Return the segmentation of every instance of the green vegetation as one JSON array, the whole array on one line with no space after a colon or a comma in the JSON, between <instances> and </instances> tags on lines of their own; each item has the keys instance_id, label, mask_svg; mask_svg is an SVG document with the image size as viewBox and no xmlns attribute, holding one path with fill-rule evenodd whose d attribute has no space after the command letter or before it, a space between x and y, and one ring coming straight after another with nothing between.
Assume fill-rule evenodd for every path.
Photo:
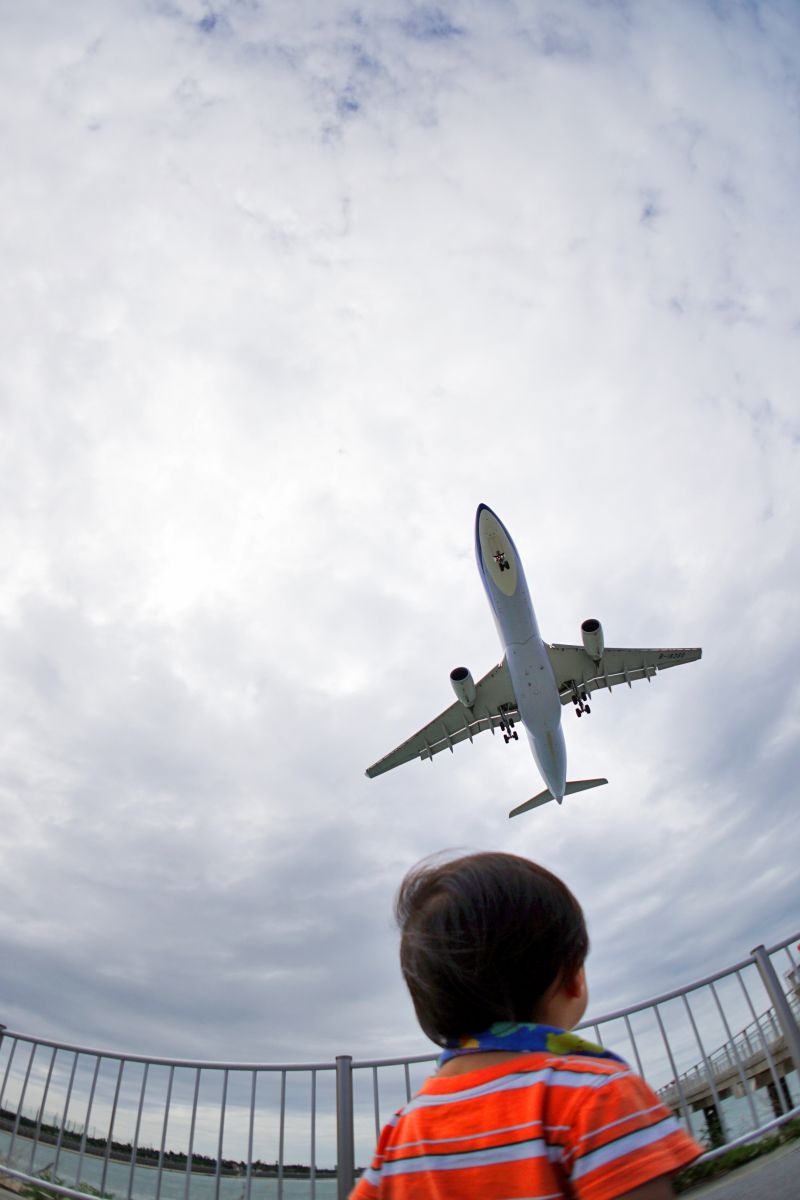
<instances>
[{"instance_id":1,"label":"green vegetation","mask_svg":"<svg viewBox=\"0 0 800 1200\"><path fill-rule=\"evenodd\" d=\"M46 1188L31 1184L21 1188L19 1194L27 1200L53 1200L53 1193ZM112 1194L102 1191L82 1180L78 1184L76 1189L87 1195L96 1197L100 1200L113 1200ZM49 1167L41 1171L38 1177L45 1183L55 1184L57 1186L64 1186L64 1180L57 1176L53 1177Z\"/></svg>"},{"instance_id":2,"label":"green vegetation","mask_svg":"<svg viewBox=\"0 0 800 1200\"><path fill-rule=\"evenodd\" d=\"M774 1150L790 1141L800 1138L800 1118L788 1122L774 1134L760 1140L732 1149L714 1159L692 1166L674 1178L674 1187L677 1193L683 1192L698 1184L723 1175Z\"/></svg>"}]
</instances>

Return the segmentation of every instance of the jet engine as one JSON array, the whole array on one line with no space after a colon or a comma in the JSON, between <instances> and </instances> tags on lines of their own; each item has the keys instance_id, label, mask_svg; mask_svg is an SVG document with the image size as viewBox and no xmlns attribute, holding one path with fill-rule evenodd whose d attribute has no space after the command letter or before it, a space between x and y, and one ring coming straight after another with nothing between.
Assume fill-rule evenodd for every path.
<instances>
[{"instance_id":1,"label":"jet engine","mask_svg":"<svg viewBox=\"0 0 800 1200\"><path fill-rule=\"evenodd\" d=\"M457 699L467 708L471 709L475 703L476 695L476 686L470 671L465 667L455 667L450 674L450 680Z\"/></svg>"},{"instance_id":2,"label":"jet engine","mask_svg":"<svg viewBox=\"0 0 800 1200\"><path fill-rule=\"evenodd\" d=\"M582 623L581 630L584 648L586 652L594 662L599 663L602 659L604 651L604 641L601 623L596 618L589 618Z\"/></svg>"}]
</instances>

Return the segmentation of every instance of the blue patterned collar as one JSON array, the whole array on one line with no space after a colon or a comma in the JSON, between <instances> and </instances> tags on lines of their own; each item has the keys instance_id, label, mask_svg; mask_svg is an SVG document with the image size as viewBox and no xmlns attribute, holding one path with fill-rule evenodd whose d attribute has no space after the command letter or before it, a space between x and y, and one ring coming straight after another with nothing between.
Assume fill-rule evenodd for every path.
<instances>
[{"instance_id":1,"label":"blue patterned collar","mask_svg":"<svg viewBox=\"0 0 800 1200\"><path fill-rule=\"evenodd\" d=\"M454 1057L496 1050L511 1051L518 1053L541 1051L561 1055L580 1055L625 1062L618 1055L584 1039L575 1033L544 1025L523 1023L496 1022L486 1031L476 1035L470 1035L450 1041L438 1060L439 1068Z\"/></svg>"}]
</instances>

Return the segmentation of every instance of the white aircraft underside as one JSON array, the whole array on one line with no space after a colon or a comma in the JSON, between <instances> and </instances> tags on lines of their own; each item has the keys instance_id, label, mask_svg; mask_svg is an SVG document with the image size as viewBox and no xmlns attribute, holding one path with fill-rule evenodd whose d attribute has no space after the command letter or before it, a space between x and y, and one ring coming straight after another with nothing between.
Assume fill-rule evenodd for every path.
<instances>
[{"instance_id":1,"label":"white aircraft underside","mask_svg":"<svg viewBox=\"0 0 800 1200\"><path fill-rule=\"evenodd\" d=\"M522 723L546 789L510 812L510 817L568 794L607 783L606 779L566 781L566 748L561 723L561 707L572 702L579 716L589 712L588 697L597 689L652 678L658 671L701 658L700 648L662 649L605 649L600 622L592 618L582 623L583 645L546 644L541 638L519 555L507 529L487 505L481 504L476 513L476 552L478 565L505 653L503 660L476 683L467 668L457 667L449 675L457 698L446 710L394 750L367 768L366 775L372 778L415 758L429 759L487 730L500 729L506 742L517 738L516 722Z\"/></svg>"}]
</instances>

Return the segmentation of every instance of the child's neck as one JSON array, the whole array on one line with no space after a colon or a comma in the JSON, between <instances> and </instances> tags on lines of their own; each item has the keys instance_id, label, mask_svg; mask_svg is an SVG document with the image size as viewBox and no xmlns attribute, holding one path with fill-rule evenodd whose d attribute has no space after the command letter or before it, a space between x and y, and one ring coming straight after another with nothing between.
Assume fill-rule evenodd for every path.
<instances>
[{"instance_id":1,"label":"child's neck","mask_svg":"<svg viewBox=\"0 0 800 1200\"><path fill-rule=\"evenodd\" d=\"M521 1052L514 1050L493 1050L470 1054L460 1055L448 1060L436 1073L437 1077L444 1077L457 1076L491 1066L504 1064L514 1057L518 1057Z\"/></svg>"}]
</instances>

